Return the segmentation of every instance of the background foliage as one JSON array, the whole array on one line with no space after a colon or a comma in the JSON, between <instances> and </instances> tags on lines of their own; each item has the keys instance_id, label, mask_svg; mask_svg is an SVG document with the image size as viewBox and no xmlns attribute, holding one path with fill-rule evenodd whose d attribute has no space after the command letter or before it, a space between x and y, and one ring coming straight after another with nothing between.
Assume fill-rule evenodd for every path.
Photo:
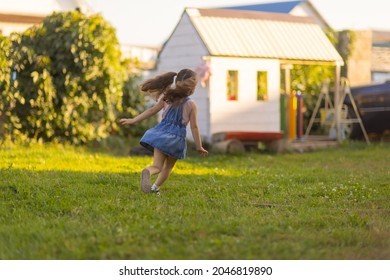
<instances>
[{"instance_id":1,"label":"background foliage","mask_svg":"<svg viewBox=\"0 0 390 280\"><path fill-rule=\"evenodd\" d=\"M313 65L294 65L294 66L291 72L292 81L291 88L297 91L301 91L304 95L303 99L305 108L304 113L304 126L306 128L312 114L322 88L324 81L329 81L333 87L334 82L335 70L335 66Z\"/></svg>"},{"instance_id":2,"label":"background foliage","mask_svg":"<svg viewBox=\"0 0 390 280\"><path fill-rule=\"evenodd\" d=\"M12 68L11 61L9 58L11 47L11 40L8 38L0 35L0 97L0 138L4 138L5 136L10 134L12 126L9 122L13 122L17 127L17 121L14 116L11 115L11 111L15 105L16 99L21 103L23 99L19 93L13 94L11 87L11 70Z\"/></svg>"},{"instance_id":3,"label":"background foliage","mask_svg":"<svg viewBox=\"0 0 390 280\"><path fill-rule=\"evenodd\" d=\"M330 90L333 90L335 79L335 66L319 65L309 65L295 64L291 72L291 90L300 91L304 94L304 104L305 108L304 113L304 127L307 127L309 121L312 114L322 88L324 82L327 82ZM343 59L345 63L341 68L341 77L347 77L347 62L355 41L355 35L353 31L347 30L341 32L337 32L331 29L324 32L335 47ZM284 74L283 72L282 72L282 79Z\"/></svg>"},{"instance_id":4,"label":"background foliage","mask_svg":"<svg viewBox=\"0 0 390 280\"><path fill-rule=\"evenodd\" d=\"M42 142L51 141L78 144L104 139L110 135L122 133L118 126L116 119L121 112L136 114L145 109L145 102L136 85L140 78L134 71L136 67L136 61L132 60L122 61L120 46L113 27L104 20L101 15L86 16L78 11L54 13L46 18L42 24L31 28L21 34L13 34L10 39L1 38L1 89L3 136L16 140L34 139ZM10 76L13 69L16 74L16 81Z\"/></svg>"}]
</instances>

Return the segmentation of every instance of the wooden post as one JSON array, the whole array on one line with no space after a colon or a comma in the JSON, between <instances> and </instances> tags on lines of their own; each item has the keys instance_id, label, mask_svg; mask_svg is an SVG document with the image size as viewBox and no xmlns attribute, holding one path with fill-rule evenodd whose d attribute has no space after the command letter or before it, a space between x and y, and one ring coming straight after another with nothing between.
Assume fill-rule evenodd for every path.
<instances>
[{"instance_id":1,"label":"wooden post","mask_svg":"<svg viewBox=\"0 0 390 280\"><path fill-rule=\"evenodd\" d=\"M285 115L284 113L285 119L284 121L285 125L284 137L287 139L289 138L289 107L291 88L291 77L290 72L293 67L294 66L290 64L286 64L281 66L282 69L284 69L285 79L285 95L284 104L285 104L284 108L280 108L280 110L286 110ZM280 115L283 116L283 114Z\"/></svg>"},{"instance_id":2,"label":"wooden post","mask_svg":"<svg viewBox=\"0 0 390 280\"><path fill-rule=\"evenodd\" d=\"M334 114L336 126L335 128L336 130L336 138L338 142L341 142L340 119L340 108L343 106L340 106L340 79L341 67L340 62L336 62L335 77L334 97L334 109L335 107Z\"/></svg>"},{"instance_id":3,"label":"wooden post","mask_svg":"<svg viewBox=\"0 0 390 280\"><path fill-rule=\"evenodd\" d=\"M288 106L289 114L289 137L290 141L292 139L296 139L297 135L296 133L297 131L297 120L296 116L297 108L297 101L296 94L295 90L293 90L290 95L289 98L289 108Z\"/></svg>"}]
</instances>

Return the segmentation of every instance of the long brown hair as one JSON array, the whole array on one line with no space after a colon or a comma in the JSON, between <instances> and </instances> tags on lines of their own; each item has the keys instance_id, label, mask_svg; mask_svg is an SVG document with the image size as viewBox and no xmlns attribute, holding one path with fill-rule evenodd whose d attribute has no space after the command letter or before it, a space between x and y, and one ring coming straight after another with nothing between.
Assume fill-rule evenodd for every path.
<instances>
[{"instance_id":1,"label":"long brown hair","mask_svg":"<svg viewBox=\"0 0 390 280\"><path fill-rule=\"evenodd\" d=\"M193 71L189 69L182 69L177 73L173 72L169 72L159 75L154 78L146 80L141 86L141 90L147 92L157 99L163 94L165 94L163 98L166 103L172 104L176 103L183 98L192 95L194 92L198 81L197 74ZM169 87L173 82L176 75L175 87Z\"/></svg>"}]
</instances>

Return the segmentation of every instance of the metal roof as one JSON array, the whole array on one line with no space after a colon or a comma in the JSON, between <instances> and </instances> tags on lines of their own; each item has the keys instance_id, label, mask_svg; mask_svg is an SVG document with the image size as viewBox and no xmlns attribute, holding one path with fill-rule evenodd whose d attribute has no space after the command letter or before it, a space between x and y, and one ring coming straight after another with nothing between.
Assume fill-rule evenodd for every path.
<instances>
[{"instance_id":1,"label":"metal roof","mask_svg":"<svg viewBox=\"0 0 390 280\"><path fill-rule=\"evenodd\" d=\"M219 9L186 9L187 14L209 51L210 55L217 56L242 57L274 58L284 60L293 60L317 62L337 62L343 65L343 60L319 26L315 24L312 18L304 17L299 17L283 14Z\"/></svg>"},{"instance_id":2,"label":"metal roof","mask_svg":"<svg viewBox=\"0 0 390 280\"><path fill-rule=\"evenodd\" d=\"M303 0L298 1L278 2L272 3L254 4L250 5L236 6L224 7L223 9L241 10L256 11L270 12L277 13L289 13L297 6L303 2Z\"/></svg>"}]
</instances>

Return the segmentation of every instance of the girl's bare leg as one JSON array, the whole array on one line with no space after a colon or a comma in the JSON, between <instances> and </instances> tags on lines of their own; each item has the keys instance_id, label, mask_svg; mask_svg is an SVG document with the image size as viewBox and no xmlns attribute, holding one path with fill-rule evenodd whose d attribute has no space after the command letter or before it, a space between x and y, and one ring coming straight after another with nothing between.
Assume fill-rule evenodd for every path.
<instances>
[{"instance_id":1,"label":"girl's bare leg","mask_svg":"<svg viewBox=\"0 0 390 280\"><path fill-rule=\"evenodd\" d=\"M146 193L150 193L151 192L151 188L152 186L150 178L152 175L160 173L164 165L165 159L168 157L156 148L154 150L154 160L153 165L149 166L146 168L142 170L141 175L140 186L141 184L141 190Z\"/></svg>"},{"instance_id":2,"label":"girl's bare leg","mask_svg":"<svg viewBox=\"0 0 390 280\"><path fill-rule=\"evenodd\" d=\"M155 182L155 185L160 186L164 183L169 176L177 160L177 159L168 156L167 155L163 166Z\"/></svg>"},{"instance_id":3,"label":"girl's bare leg","mask_svg":"<svg viewBox=\"0 0 390 280\"><path fill-rule=\"evenodd\" d=\"M149 170L150 174L150 175L154 175L160 173L164 165L165 159L168 157L159 150L155 148L154 151L154 158L153 165L152 165L146 168Z\"/></svg>"}]
</instances>

